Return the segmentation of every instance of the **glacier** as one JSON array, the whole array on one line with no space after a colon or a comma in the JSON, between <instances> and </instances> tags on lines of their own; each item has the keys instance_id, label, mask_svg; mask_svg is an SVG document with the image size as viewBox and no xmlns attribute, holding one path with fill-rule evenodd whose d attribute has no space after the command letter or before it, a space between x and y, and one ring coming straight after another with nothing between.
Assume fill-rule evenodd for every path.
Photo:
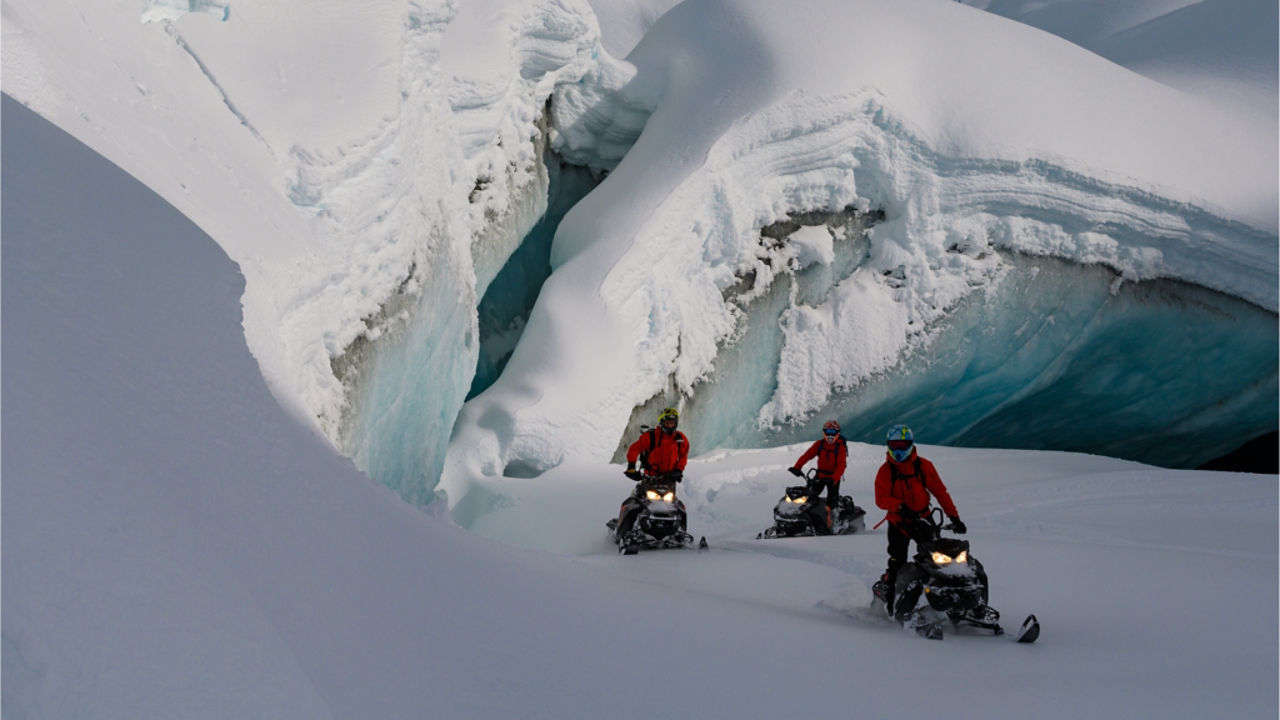
<instances>
[{"instance_id":1,"label":"glacier","mask_svg":"<svg viewBox=\"0 0 1280 720\"><path fill-rule=\"evenodd\" d=\"M493 477L531 478L570 460L604 463L664 404L681 406L696 451L797 442L832 415L857 439L873 441L889 422L910 421L930 443L1073 449L1186 468L1276 429L1277 206L1274 80L1218 85L1153 50L1191 45L1160 42L1190 27L1176 0L1143 2L1120 38L1057 25L1032 2L833 2L541 0L377 0L355 17L288 0L249 4L216 21L200 11L156 17L157 2L125 16L111 8L15 0L5 3L4 89L158 190L220 243L245 274L245 337L278 401L414 505L445 497L451 510L489 502L467 494ZM1275 8L1239 1L1221 12L1265 22ZM104 69L89 79L61 59L74 56ZM1275 65L1274 38L1257 56ZM303 69L292 60L299 52L321 64Z\"/></svg>"}]
</instances>

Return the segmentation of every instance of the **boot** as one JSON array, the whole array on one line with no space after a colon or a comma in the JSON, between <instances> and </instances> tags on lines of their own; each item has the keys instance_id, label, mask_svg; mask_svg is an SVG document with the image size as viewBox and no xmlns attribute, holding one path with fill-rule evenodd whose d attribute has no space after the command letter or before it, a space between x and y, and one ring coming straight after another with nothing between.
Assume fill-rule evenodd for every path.
<instances>
[{"instance_id":1,"label":"boot","mask_svg":"<svg viewBox=\"0 0 1280 720\"><path fill-rule=\"evenodd\" d=\"M891 617L893 616L894 582L887 571L873 585L873 595L884 603L886 614Z\"/></svg>"}]
</instances>

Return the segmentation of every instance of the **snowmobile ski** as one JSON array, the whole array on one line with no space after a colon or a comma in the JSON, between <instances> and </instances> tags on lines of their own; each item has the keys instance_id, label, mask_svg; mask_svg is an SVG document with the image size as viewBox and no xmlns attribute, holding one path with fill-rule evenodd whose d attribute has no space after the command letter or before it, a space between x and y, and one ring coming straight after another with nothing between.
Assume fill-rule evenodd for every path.
<instances>
[{"instance_id":1,"label":"snowmobile ski","mask_svg":"<svg viewBox=\"0 0 1280 720\"><path fill-rule=\"evenodd\" d=\"M1029 644L1034 642L1038 639L1040 632L1040 626L1038 620L1034 614L1030 614L1023 622L1016 636L1016 642Z\"/></svg>"}]
</instances>

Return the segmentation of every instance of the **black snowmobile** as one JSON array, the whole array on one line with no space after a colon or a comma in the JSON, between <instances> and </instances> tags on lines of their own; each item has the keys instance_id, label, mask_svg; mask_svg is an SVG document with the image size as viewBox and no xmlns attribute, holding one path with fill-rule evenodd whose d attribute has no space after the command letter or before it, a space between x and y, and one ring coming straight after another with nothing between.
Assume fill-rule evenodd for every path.
<instances>
[{"instance_id":1,"label":"black snowmobile","mask_svg":"<svg viewBox=\"0 0 1280 720\"><path fill-rule=\"evenodd\" d=\"M887 589L881 581L873 586L873 606L883 607L896 621L930 639L943 639L943 624L949 621L953 627L969 626L990 631L995 635L1005 634L999 623L1000 613L988 605L989 586L987 576L980 562L969 553L969 541L951 537L942 537L941 530L954 530L951 524L941 525L942 512L938 507L915 519L912 527L918 550L913 559L899 570L895 584L893 609L886 606ZM1021 643L1034 643L1041 631L1035 615L1029 615L1019 629L1016 640Z\"/></svg>"},{"instance_id":2,"label":"black snowmobile","mask_svg":"<svg viewBox=\"0 0 1280 720\"><path fill-rule=\"evenodd\" d=\"M819 531L819 526L825 527L827 523L826 515L828 508L825 500L816 497L821 490L821 484L816 481L816 469L810 469L806 475L806 484L787 487L783 496L774 507L773 514L775 525L757 534L757 539L781 537L809 536L826 533ZM830 527L832 535L851 534L865 530L864 518L866 511L854 503L852 496L840 496L837 506L831 510Z\"/></svg>"},{"instance_id":3,"label":"black snowmobile","mask_svg":"<svg viewBox=\"0 0 1280 720\"><path fill-rule=\"evenodd\" d=\"M687 516L684 504L676 495L676 479L645 474L637 482L636 489L632 496L639 502L640 510L631 529L623 535L617 533L619 518L612 518L606 524L612 539L618 546L621 553L629 555L635 554L642 548L671 548L686 547L693 542L692 536L686 532ZM700 548L706 548L706 541L704 537L700 543Z\"/></svg>"}]
</instances>

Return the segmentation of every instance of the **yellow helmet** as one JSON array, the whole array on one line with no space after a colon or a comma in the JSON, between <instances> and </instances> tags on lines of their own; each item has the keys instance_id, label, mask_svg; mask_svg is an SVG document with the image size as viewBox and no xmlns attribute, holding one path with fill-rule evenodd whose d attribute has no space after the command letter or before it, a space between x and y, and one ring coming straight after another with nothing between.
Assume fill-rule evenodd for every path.
<instances>
[{"instance_id":1,"label":"yellow helmet","mask_svg":"<svg viewBox=\"0 0 1280 720\"><path fill-rule=\"evenodd\" d=\"M661 411L658 417L658 422L661 423L666 420L673 419L678 421L679 417L679 413L675 408L667 407Z\"/></svg>"}]
</instances>

